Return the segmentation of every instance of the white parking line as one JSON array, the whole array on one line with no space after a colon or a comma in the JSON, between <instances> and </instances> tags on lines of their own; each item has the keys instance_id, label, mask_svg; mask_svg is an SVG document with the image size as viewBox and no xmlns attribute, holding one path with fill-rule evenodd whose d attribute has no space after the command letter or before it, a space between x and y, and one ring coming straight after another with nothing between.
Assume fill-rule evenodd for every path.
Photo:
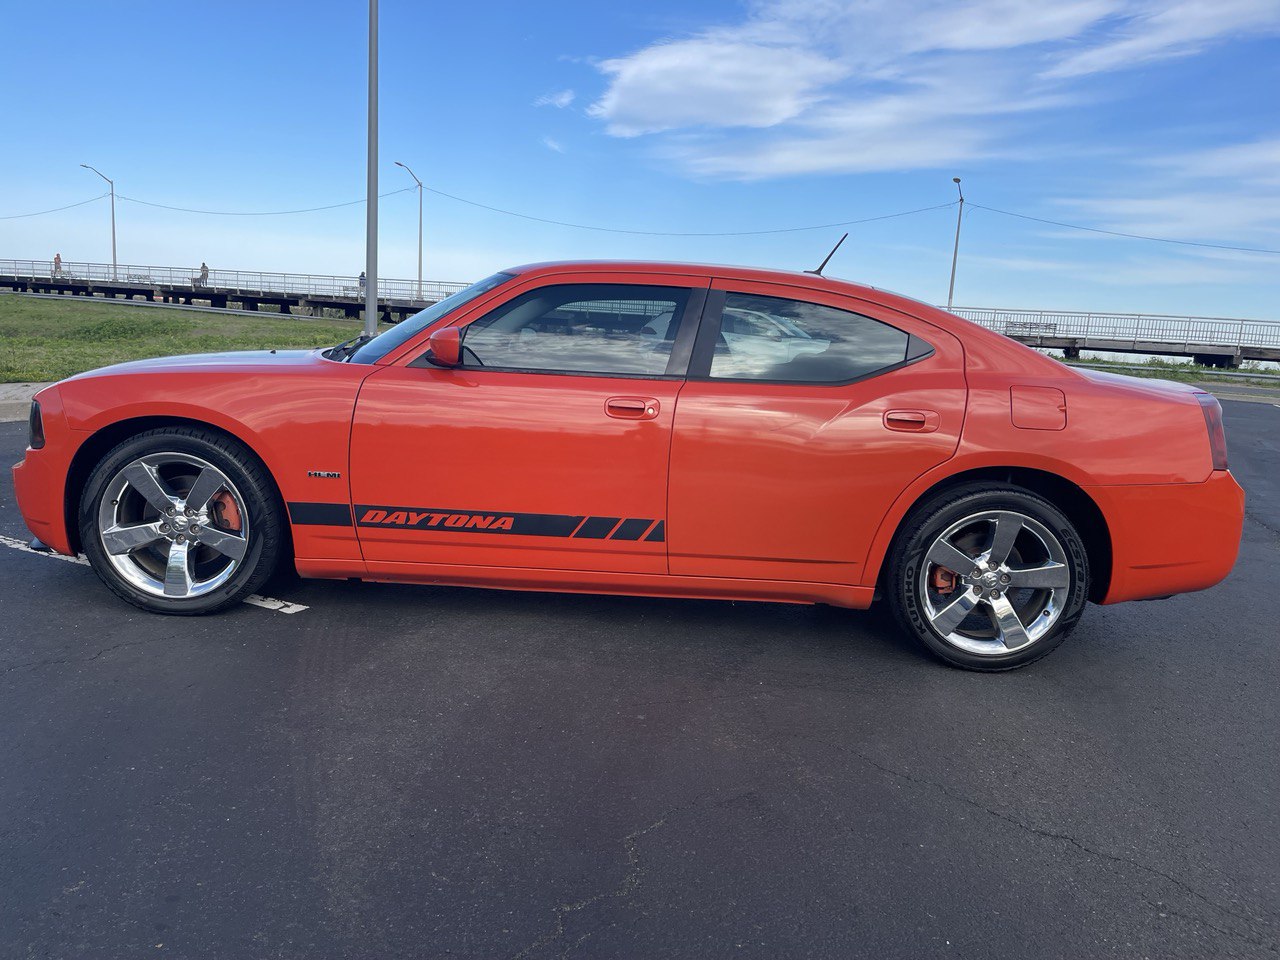
<instances>
[{"instance_id":1,"label":"white parking line","mask_svg":"<svg viewBox=\"0 0 1280 960\"><path fill-rule=\"evenodd\" d=\"M79 556L67 556L51 551L47 552L34 550L25 542L18 539L0 535L0 545L38 556L56 559L80 565L89 566L88 560ZM308 606L254 594L244 598L244 603L265 609L286 614L294 614L307 610Z\"/></svg>"}]
</instances>

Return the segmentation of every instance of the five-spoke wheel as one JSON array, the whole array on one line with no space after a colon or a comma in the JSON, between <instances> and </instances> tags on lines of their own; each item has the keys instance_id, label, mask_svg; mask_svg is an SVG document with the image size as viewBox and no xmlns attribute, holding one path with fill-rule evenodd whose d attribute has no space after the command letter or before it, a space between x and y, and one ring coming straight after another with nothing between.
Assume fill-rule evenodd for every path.
<instances>
[{"instance_id":1,"label":"five-spoke wheel","mask_svg":"<svg viewBox=\"0 0 1280 960\"><path fill-rule=\"evenodd\" d=\"M901 623L932 651L955 665L984 670L1008 669L1038 659L1056 646L1080 617L1088 590L1088 561L1079 536L1069 519L1052 504L1031 492L1014 488L965 486L925 504L907 519L890 561L890 602Z\"/></svg>"},{"instance_id":2,"label":"five-spoke wheel","mask_svg":"<svg viewBox=\"0 0 1280 960\"><path fill-rule=\"evenodd\" d=\"M1062 614L1063 597L1071 584L1071 575L1064 549L1053 534L1034 518L1009 510L995 510L960 519L936 537L920 567L918 590L931 626L941 636L959 648L980 655L997 655L1019 651L1048 632Z\"/></svg>"},{"instance_id":3,"label":"five-spoke wheel","mask_svg":"<svg viewBox=\"0 0 1280 960\"><path fill-rule=\"evenodd\" d=\"M245 558L249 534L244 498L225 473L201 458L171 450L143 456L122 467L108 485L98 510L98 531L111 564L124 578L146 593L172 598L189 598L210 592L228 581Z\"/></svg>"},{"instance_id":4,"label":"five-spoke wheel","mask_svg":"<svg viewBox=\"0 0 1280 960\"><path fill-rule=\"evenodd\" d=\"M81 546L101 578L120 596L147 609L173 613L200 613L221 607L248 593L271 574L280 552L282 526L271 481L256 458L237 441L208 431L176 428L146 432L126 441L102 458L86 483L80 509Z\"/></svg>"}]
</instances>

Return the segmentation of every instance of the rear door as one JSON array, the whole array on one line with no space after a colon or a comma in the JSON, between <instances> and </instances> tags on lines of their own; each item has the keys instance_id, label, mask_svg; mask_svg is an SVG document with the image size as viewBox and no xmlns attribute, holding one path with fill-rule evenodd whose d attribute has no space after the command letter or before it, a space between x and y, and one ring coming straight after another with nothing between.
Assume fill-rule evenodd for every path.
<instances>
[{"instance_id":1,"label":"rear door","mask_svg":"<svg viewBox=\"0 0 1280 960\"><path fill-rule=\"evenodd\" d=\"M709 282L709 277L594 273L551 276L515 285L506 299L443 322L462 327L463 366L446 370L413 358L384 367L365 381L357 403L351 441L352 488L358 534L367 561L666 574L666 488L674 410Z\"/></svg>"},{"instance_id":2,"label":"rear door","mask_svg":"<svg viewBox=\"0 0 1280 960\"><path fill-rule=\"evenodd\" d=\"M669 562L671 574L850 584L863 582L863 566L872 538L891 503L914 478L954 455L967 402L960 341L938 328L877 305L835 293L786 284L715 279L674 423L668 517Z\"/></svg>"}]
</instances>

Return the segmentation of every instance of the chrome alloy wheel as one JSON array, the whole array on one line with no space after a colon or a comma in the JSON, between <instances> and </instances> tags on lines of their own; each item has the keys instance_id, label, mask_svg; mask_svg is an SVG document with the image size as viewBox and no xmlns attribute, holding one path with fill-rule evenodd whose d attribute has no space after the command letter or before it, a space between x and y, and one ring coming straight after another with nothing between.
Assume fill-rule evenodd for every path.
<instances>
[{"instance_id":1,"label":"chrome alloy wheel","mask_svg":"<svg viewBox=\"0 0 1280 960\"><path fill-rule=\"evenodd\" d=\"M1021 650L1045 635L1061 616L1071 585L1071 571L1062 543L1045 525L1024 514L1008 510L992 510L968 516L950 525L934 541L926 553L918 575L917 591L930 626L949 644L978 656L1001 656Z\"/></svg>"},{"instance_id":2,"label":"chrome alloy wheel","mask_svg":"<svg viewBox=\"0 0 1280 960\"><path fill-rule=\"evenodd\" d=\"M111 566L132 586L152 596L177 599L200 597L228 582L245 559L250 535L245 500L224 472L198 456L176 452L160 452L138 458L120 469L105 488L98 510L98 534Z\"/></svg>"}]
</instances>

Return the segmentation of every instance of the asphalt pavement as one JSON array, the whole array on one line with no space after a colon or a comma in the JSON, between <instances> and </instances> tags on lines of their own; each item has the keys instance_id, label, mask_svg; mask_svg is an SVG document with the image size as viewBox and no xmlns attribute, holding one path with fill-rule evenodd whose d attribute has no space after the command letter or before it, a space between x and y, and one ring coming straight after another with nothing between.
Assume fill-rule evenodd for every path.
<instances>
[{"instance_id":1,"label":"asphalt pavement","mask_svg":"<svg viewBox=\"0 0 1280 960\"><path fill-rule=\"evenodd\" d=\"M197 620L146 615L112 597L85 566L11 548L26 537L6 472L0 480L0 625L0 957L384 958L893 958L1274 957L1280 950L1280 669L1275 597L1280 545L1280 409L1271 404L1224 402L1233 468L1250 495L1241 561L1226 583L1198 595L1088 610L1076 634L1047 660L1008 675L978 675L941 667L896 633L884 614L784 605L594 597L282 579L267 590L296 613L253 604ZM2 463L20 459L25 425L0 424ZM1170 517L1193 539L1195 517Z\"/></svg>"}]
</instances>

